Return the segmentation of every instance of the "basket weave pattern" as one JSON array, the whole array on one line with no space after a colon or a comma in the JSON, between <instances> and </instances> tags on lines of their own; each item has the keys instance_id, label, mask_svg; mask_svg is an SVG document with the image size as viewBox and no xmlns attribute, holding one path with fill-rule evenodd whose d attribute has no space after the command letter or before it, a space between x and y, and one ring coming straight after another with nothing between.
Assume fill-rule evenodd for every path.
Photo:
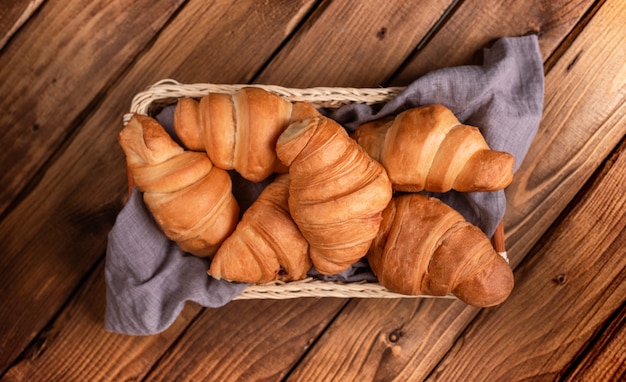
<instances>
[{"instance_id":1,"label":"basket weave pattern","mask_svg":"<svg viewBox=\"0 0 626 382\"><path fill-rule=\"evenodd\" d=\"M292 102L303 101L309 102L316 107L337 108L345 104L354 103L374 104L388 101L398 95L405 88L401 87L377 88L348 88L320 87L301 89L288 88L271 85L241 84L182 84L172 79L166 79L156 83L144 91L136 94L132 101L130 111L122 117L125 125L134 113L146 115L150 115L152 108L156 105L174 104L178 98L186 97L199 98L209 93L223 93L232 94L244 87L257 87L277 94ZM410 298L421 297L448 298L455 299L455 296L428 296L422 295L412 296L395 293L390 291L378 283L346 283L321 280L310 278L286 283L278 281L270 283L250 286L234 299L285 299L307 297L366 298ZM506 252L498 253L506 259Z\"/></svg>"},{"instance_id":2,"label":"basket weave pattern","mask_svg":"<svg viewBox=\"0 0 626 382\"><path fill-rule=\"evenodd\" d=\"M172 79L165 79L156 83L144 91L135 95L132 101L130 112L124 116L124 124L128 122L133 113L149 115L151 107L155 104L161 104L175 103L176 99L184 97L198 98L210 93L224 93L231 94L245 87L256 87L277 94L291 102L306 101L317 107L337 108L348 103L356 103L373 104L387 101L393 98L402 91L404 87L374 88L348 88L320 87L301 89L288 88L272 85L242 84L182 84Z\"/></svg>"}]
</instances>

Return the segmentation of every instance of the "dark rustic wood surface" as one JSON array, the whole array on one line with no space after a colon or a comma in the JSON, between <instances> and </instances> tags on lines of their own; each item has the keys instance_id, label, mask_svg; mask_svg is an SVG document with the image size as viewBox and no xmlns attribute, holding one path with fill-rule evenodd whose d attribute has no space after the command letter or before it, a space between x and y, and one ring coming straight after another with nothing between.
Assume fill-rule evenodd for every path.
<instances>
[{"instance_id":1,"label":"dark rustic wood surface","mask_svg":"<svg viewBox=\"0 0 626 382\"><path fill-rule=\"evenodd\" d=\"M356 1L341 0L245 1L224 0L130 1L0 0L0 119L2 151L0 155L0 281L0 375L3 380L239 380L573 380L608 381L626 378L626 337L624 328L626 279L626 2L619 0L530 0L521 2L488 0ZM156 336L136 337L110 333L103 329L105 297L103 270L107 235L126 197L124 158L115 140L133 95L160 79L171 78L184 82L277 84L292 87L328 86L367 87L405 85L434 68L480 63L480 50L499 37L529 34L538 33L546 78L544 113L539 132L512 185L507 189L506 242L517 285L509 299L497 308L479 309L448 299L352 299L318 298L234 301L219 309L208 309L189 302L171 328Z\"/></svg>"}]
</instances>

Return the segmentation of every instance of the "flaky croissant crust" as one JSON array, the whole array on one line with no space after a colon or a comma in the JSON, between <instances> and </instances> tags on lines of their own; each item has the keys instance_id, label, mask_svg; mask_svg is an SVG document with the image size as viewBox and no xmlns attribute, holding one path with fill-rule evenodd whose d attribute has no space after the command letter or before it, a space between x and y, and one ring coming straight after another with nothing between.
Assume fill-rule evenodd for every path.
<instances>
[{"instance_id":1,"label":"flaky croissant crust","mask_svg":"<svg viewBox=\"0 0 626 382\"><path fill-rule=\"evenodd\" d=\"M221 245L211 263L209 274L217 279L224 278L231 281L251 283L263 283L276 280L287 281L298 280L304 278L311 267L311 263L308 252L308 243L302 235L289 213L288 206L289 184L289 174L284 174L276 177L263 191L259 196L245 212L232 235Z\"/></svg>"},{"instance_id":2,"label":"flaky croissant crust","mask_svg":"<svg viewBox=\"0 0 626 382\"><path fill-rule=\"evenodd\" d=\"M318 116L319 112L310 103L300 102L292 103L277 95L259 88L247 87L232 94L210 93L202 97L197 101L192 98L182 98L178 100L174 115L174 128L177 135L188 149L196 151L205 151L215 166L227 170L235 170L246 179L255 182L260 182L273 173L286 173L287 170L276 157L275 148L277 139L290 123L308 117Z\"/></svg>"},{"instance_id":3,"label":"flaky croissant crust","mask_svg":"<svg viewBox=\"0 0 626 382\"><path fill-rule=\"evenodd\" d=\"M371 156L383 164L389 175L395 190L413 192L423 191L446 192L452 189L463 192L500 190L509 185L513 178L514 157L506 152L491 150L477 127L462 124L450 110L443 105L433 104L409 109L393 117L367 123L358 127L353 136L366 150Z\"/></svg>"},{"instance_id":4,"label":"flaky croissant crust","mask_svg":"<svg viewBox=\"0 0 626 382\"><path fill-rule=\"evenodd\" d=\"M434 295L439 296L453 294L466 303L476 306L485 307L499 304L507 298L513 287L513 275L510 266L493 248L490 241L482 231L468 222L456 211L437 199L416 193L412 193L394 197L383 213L381 228L367 255L370 266L382 285L395 292L411 295Z\"/></svg>"},{"instance_id":5,"label":"flaky croissant crust","mask_svg":"<svg viewBox=\"0 0 626 382\"><path fill-rule=\"evenodd\" d=\"M137 188L142 191L145 204L166 236L177 243L183 250L201 257L212 256L225 238L233 231L238 218L239 207L232 194L231 181L227 172L214 166L205 154L185 150L173 141L170 136L157 121L150 117L135 114L120 133L118 140L126 156L127 166Z\"/></svg>"},{"instance_id":6,"label":"flaky croissant crust","mask_svg":"<svg viewBox=\"0 0 626 382\"><path fill-rule=\"evenodd\" d=\"M341 272L364 256L378 230L381 219L381 213L391 198L391 184L382 166L371 158L346 132L337 122L324 117L315 117L291 124L279 138L277 145L277 156L288 167L291 180L289 195L289 209L294 220L310 245L310 256L316 270L323 274L333 274Z\"/></svg>"}]
</instances>

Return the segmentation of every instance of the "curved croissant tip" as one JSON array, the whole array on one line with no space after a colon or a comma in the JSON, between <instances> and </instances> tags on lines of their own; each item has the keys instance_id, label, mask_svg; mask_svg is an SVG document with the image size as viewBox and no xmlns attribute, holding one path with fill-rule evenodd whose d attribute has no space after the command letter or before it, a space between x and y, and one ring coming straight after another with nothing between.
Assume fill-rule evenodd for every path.
<instances>
[{"instance_id":1,"label":"curved croissant tip","mask_svg":"<svg viewBox=\"0 0 626 382\"><path fill-rule=\"evenodd\" d=\"M221 275L217 274L213 274L215 273L211 272L211 269L207 270L207 275L211 277L216 280L221 280Z\"/></svg>"},{"instance_id":2,"label":"curved croissant tip","mask_svg":"<svg viewBox=\"0 0 626 382\"><path fill-rule=\"evenodd\" d=\"M514 287L514 276L511 268L507 262L500 255L496 255L490 265L471 279L459 285L453 290L453 294L466 303L470 305L483 308L496 306L504 302L510 295Z\"/></svg>"},{"instance_id":3,"label":"curved croissant tip","mask_svg":"<svg viewBox=\"0 0 626 382\"><path fill-rule=\"evenodd\" d=\"M285 166L289 167L307 144L315 129L314 128L319 124L322 117L313 117L294 122L289 125L278 138L276 146L276 153L278 158Z\"/></svg>"},{"instance_id":4,"label":"curved croissant tip","mask_svg":"<svg viewBox=\"0 0 626 382\"><path fill-rule=\"evenodd\" d=\"M312 117L310 118L303 119L291 123L279 137L279 142L289 140L295 138L301 134L313 124L318 124L321 117Z\"/></svg>"}]
</instances>

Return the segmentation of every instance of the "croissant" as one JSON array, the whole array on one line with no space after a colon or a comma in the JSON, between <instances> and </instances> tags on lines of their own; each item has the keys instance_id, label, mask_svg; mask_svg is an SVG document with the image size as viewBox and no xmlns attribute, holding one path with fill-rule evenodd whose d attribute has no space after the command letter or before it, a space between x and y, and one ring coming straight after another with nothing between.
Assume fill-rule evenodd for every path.
<instances>
[{"instance_id":1,"label":"croissant","mask_svg":"<svg viewBox=\"0 0 626 382\"><path fill-rule=\"evenodd\" d=\"M480 229L468 222L456 211L437 199L416 193L410 193L394 197L383 213L383 220L380 231L374 240L367 256L371 268L381 284L391 291L409 295L432 295L439 296L453 294L466 303L480 307L486 307L499 304L505 300L512 291L514 281L512 271L508 264L493 248L490 241Z\"/></svg>"},{"instance_id":2,"label":"croissant","mask_svg":"<svg viewBox=\"0 0 626 382\"><path fill-rule=\"evenodd\" d=\"M276 148L278 158L288 167L291 180L289 191L289 209L294 220L310 245L309 252L314 267L321 274L335 274L341 272L364 256L377 233L382 219L382 211L390 200L392 193L391 184L383 167L369 156L346 132L337 122L324 117L316 117L293 123L279 137Z\"/></svg>"},{"instance_id":3,"label":"croissant","mask_svg":"<svg viewBox=\"0 0 626 382\"><path fill-rule=\"evenodd\" d=\"M223 241L234 229L238 219L239 207L232 193L231 181L227 172L214 166L205 154L196 152L186 151L176 143L157 121L150 117L135 114L119 134L118 140L125 154L128 169L136 187L142 192L145 204L166 236L177 243L181 249L200 257L212 256Z\"/></svg>"},{"instance_id":4,"label":"croissant","mask_svg":"<svg viewBox=\"0 0 626 382\"><path fill-rule=\"evenodd\" d=\"M286 174L287 170L276 157L275 146L278 137L291 122L309 117L321 115L310 103L298 102L292 103L275 94L259 88L242 88L234 94L211 93L201 98L199 102L191 98L183 98L178 101L174 114L174 129L183 144L190 150L205 151L215 166L227 170L235 170L248 180L255 182L260 182L274 172Z\"/></svg>"},{"instance_id":5,"label":"croissant","mask_svg":"<svg viewBox=\"0 0 626 382\"><path fill-rule=\"evenodd\" d=\"M461 124L452 112L444 106L435 104L406 110L395 117L367 123L358 127L353 136L373 158L381 162L387 171L395 190L411 192L423 191L446 192L452 189L463 192L478 191L493 191L503 189L511 183L513 176L514 157L506 152L491 150L476 127Z\"/></svg>"},{"instance_id":6,"label":"croissant","mask_svg":"<svg viewBox=\"0 0 626 382\"><path fill-rule=\"evenodd\" d=\"M298 280L304 278L311 267L311 263L308 253L308 244L291 217L288 210L289 174L281 174L274 179L244 213L234 232L221 246L212 260L208 274L217 279L224 278L228 280L249 283L262 283L276 280L287 281Z\"/></svg>"}]
</instances>

